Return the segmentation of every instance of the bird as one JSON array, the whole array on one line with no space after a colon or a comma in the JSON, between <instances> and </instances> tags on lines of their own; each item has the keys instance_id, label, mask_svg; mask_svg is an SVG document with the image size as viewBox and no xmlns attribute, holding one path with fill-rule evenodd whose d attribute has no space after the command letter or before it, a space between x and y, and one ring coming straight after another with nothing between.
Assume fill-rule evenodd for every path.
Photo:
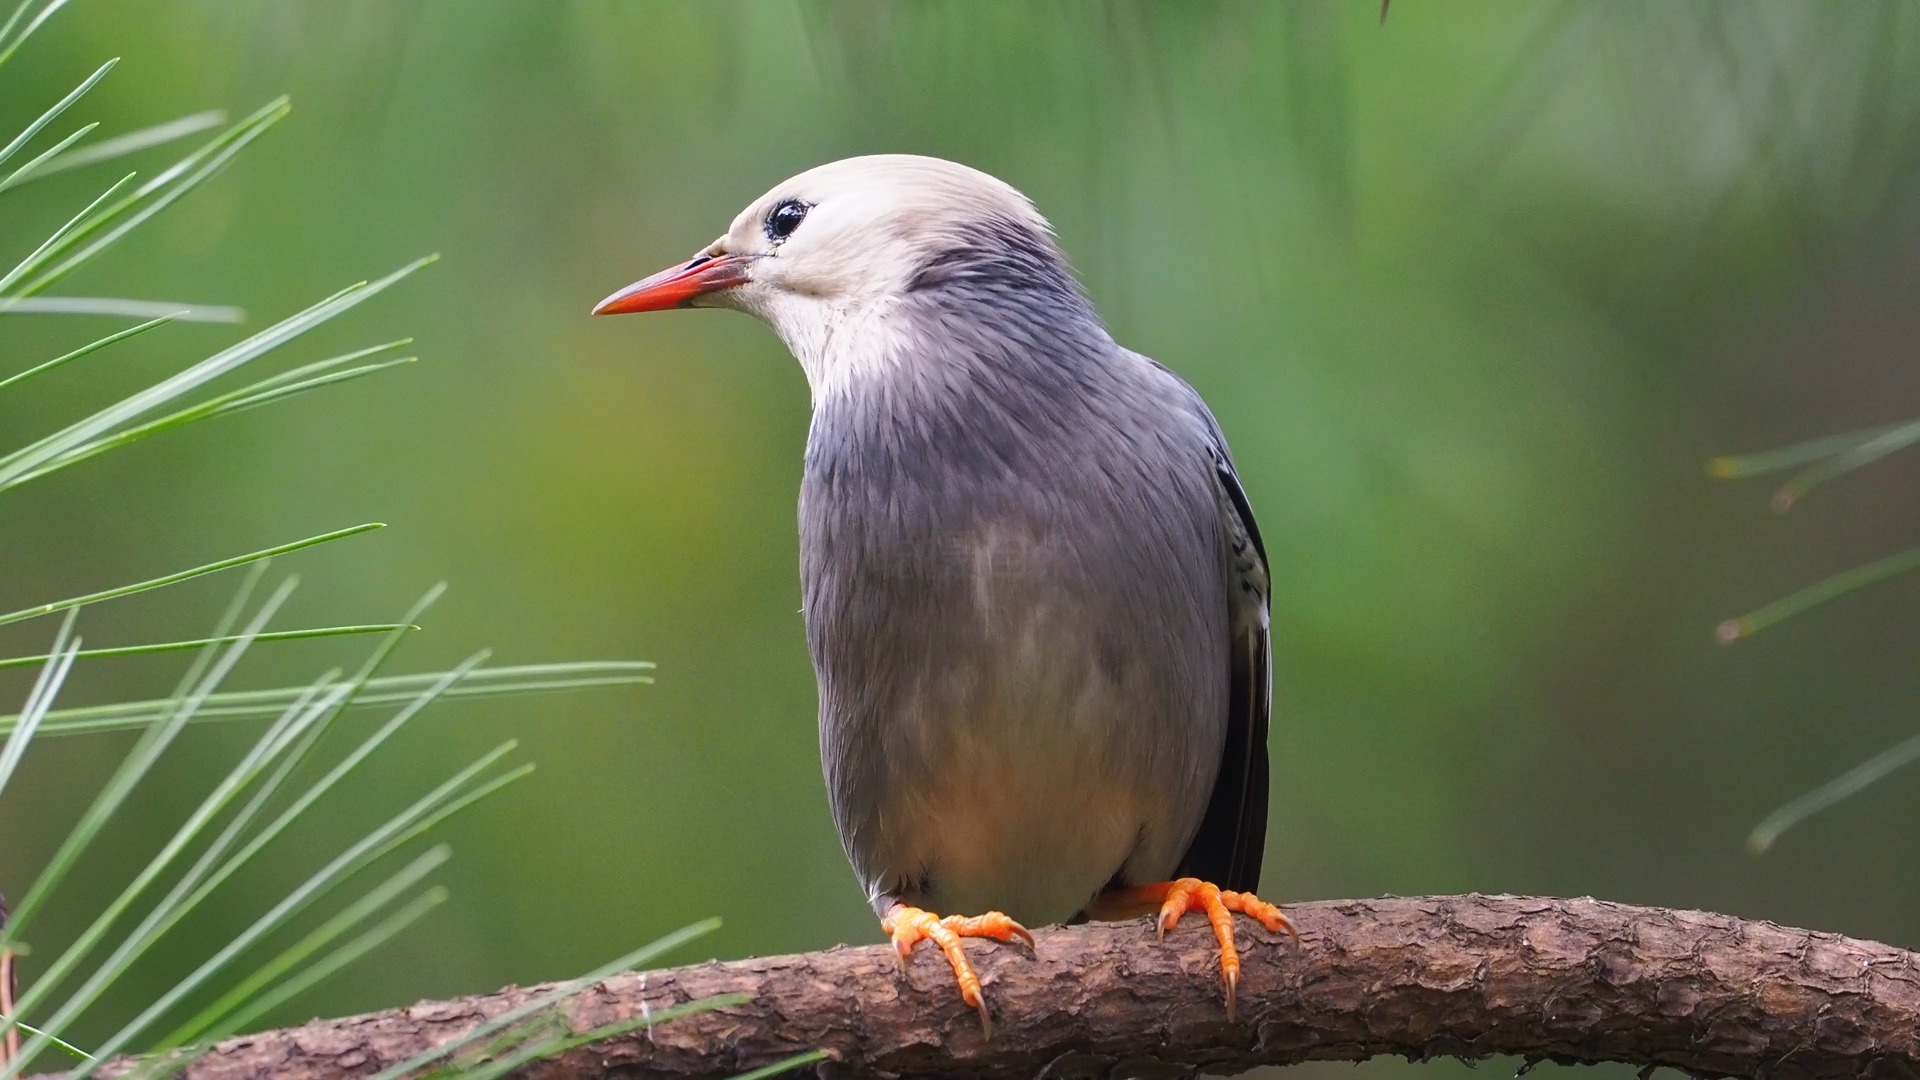
<instances>
[{"instance_id":1,"label":"bird","mask_svg":"<svg viewBox=\"0 0 1920 1080\"><path fill-rule=\"evenodd\" d=\"M922 155L882 154L836 160L793 176L752 202L695 257L613 292L592 310L597 316L713 306L743 311L767 323L800 363L812 400L797 511L804 628L817 683L819 739L829 804L845 852L903 966L921 940L940 947L964 1000L992 1032L985 991L960 942L970 936L1035 947L1027 925L1157 914L1162 937L1189 911L1203 913L1215 934L1228 1016L1242 972L1232 912L1299 940L1291 919L1257 894L1267 825L1271 675L1268 555L1220 425L1195 389L1165 366L1115 342L1038 208L1014 186L966 165Z\"/></svg>"}]
</instances>

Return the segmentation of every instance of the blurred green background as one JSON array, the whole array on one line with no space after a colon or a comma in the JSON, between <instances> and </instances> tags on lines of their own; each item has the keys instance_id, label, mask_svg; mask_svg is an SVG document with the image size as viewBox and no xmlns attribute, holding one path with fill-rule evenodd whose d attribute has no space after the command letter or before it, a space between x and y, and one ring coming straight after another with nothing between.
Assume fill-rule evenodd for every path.
<instances>
[{"instance_id":1,"label":"blurred green background","mask_svg":"<svg viewBox=\"0 0 1920 1080\"><path fill-rule=\"evenodd\" d=\"M764 327L723 312L591 321L592 302L708 242L749 199L793 172L849 154L904 150L961 159L1022 187L1049 216L1118 338L1179 370L1209 398L1230 436L1275 561L1277 705L1266 893L1274 900L1501 890L1705 908L1920 945L1920 779L1899 774L1750 857L1742 837L1766 811L1920 727L1914 582L1894 581L1724 648L1715 622L1920 537L1914 457L1883 462L1775 516L1765 484L1710 481L1704 460L1920 414L1920 12L1907 3L1395 3L1384 27L1374 2L1132 4L278 0L78 0L0 74L0 130L16 130L107 56L127 59L78 110L110 134L215 106L239 113L289 91L294 118L65 291L242 305L252 327L427 251L442 263L298 347L299 358L413 333L423 364L106 457L12 496L0 533L0 609L84 591L370 519L392 528L282 561L305 576L285 625L388 620L440 578L454 587L403 649L400 669L445 665L488 643L502 662L594 658L658 660L655 687L436 707L306 829L120 989L125 1001L165 986L309 867L502 737L517 736L539 772L446 827L454 901L393 946L282 1012L281 1022L572 975L699 916L726 917L703 954L738 957L878 939L826 814L798 603L793 506L808 410L802 374ZM196 728L40 924L38 937L70 937L255 733ZM129 740L45 739L0 808L0 892L24 888ZM141 338L1 402L9 445L234 338L232 328L183 325ZM89 645L198 636L227 597L227 580L87 612ZM108 181L113 165L12 195L0 243L28 248ZM67 704L166 694L181 664L148 658L83 666ZM244 671L254 686L302 682L360 647L334 642L263 647ZM7 370L99 335L112 321L40 319L6 327ZM44 650L53 628L39 621L0 634L8 653ZM1365 1075L1451 1076L1459 1066L1373 1063ZM8 672L0 691L22 699L31 673Z\"/></svg>"}]
</instances>

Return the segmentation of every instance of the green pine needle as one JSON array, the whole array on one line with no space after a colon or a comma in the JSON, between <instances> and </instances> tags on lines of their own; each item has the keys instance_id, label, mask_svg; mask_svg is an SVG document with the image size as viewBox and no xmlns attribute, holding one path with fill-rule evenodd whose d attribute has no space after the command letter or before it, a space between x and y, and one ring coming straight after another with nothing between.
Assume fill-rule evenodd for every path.
<instances>
[{"instance_id":1,"label":"green pine needle","mask_svg":"<svg viewBox=\"0 0 1920 1080\"><path fill-rule=\"evenodd\" d=\"M419 630L420 626L397 624L359 624L261 633L253 639L255 643ZM80 659L94 659L184 651L211 645L231 644L239 640L235 635L219 638L207 638L141 645L79 650L72 655ZM0 659L0 669L35 665L51 659L53 654Z\"/></svg>"},{"instance_id":2,"label":"green pine needle","mask_svg":"<svg viewBox=\"0 0 1920 1080\"><path fill-rule=\"evenodd\" d=\"M430 257L413 262L374 282L354 285L164 380L0 459L0 491L77 451L97 439L288 342L380 292L434 260Z\"/></svg>"},{"instance_id":3,"label":"green pine needle","mask_svg":"<svg viewBox=\"0 0 1920 1080\"><path fill-rule=\"evenodd\" d=\"M268 377L157 418L74 446L34 471L22 473L9 482L0 485L0 492L27 483L60 469L151 436L189 424L251 409L328 385L360 377L414 361L415 357L403 357L340 371L341 365L410 343L412 339L403 339L335 356Z\"/></svg>"},{"instance_id":4,"label":"green pine needle","mask_svg":"<svg viewBox=\"0 0 1920 1080\"><path fill-rule=\"evenodd\" d=\"M1920 441L1920 419L1823 437L1783 448L1748 455L1712 458L1708 464L1708 474L1721 479L1739 479L1806 467L1774 493L1773 504L1776 511L1787 512L1816 487Z\"/></svg>"},{"instance_id":5,"label":"green pine needle","mask_svg":"<svg viewBox=\"0 0 1920 1080\"><path fill-rule=\"evenodd\" d=\"M171 737L166 728L180 716L190 693L215 663L215 651L203 649L189 666L173 694L153 715L140 738L37 878L5 924L0 926L0 950L14 946L38 901L54 888L128 792L152 765ZM238 621L251 594L265 571L264 562L251 568L218 623L214 636L225 636ZM12 718L14 728L25 725L23 716ZM0 1024L0 1035L4 1035L4 1024Z\"/></svg>"},{"instance_id":6,"label":"green pine needle","mask_svg":"<svg viewBox=\"0 0 1920 1080\"><path fill-rule=\"evenodd\" d=\"M44 171L55 157L99 127L98 121L84 125L70 134L52 147L44 151L0 180L0 192L25 182L37 171Z\"/></svg>"},{"instance_id":7,"label":"green pine needle","mask_svg":"<svg viewBox=\"0 0 1920 1080\"><path fill-rule=\"evenodd\" d=\"M1788 510L1813 489L1836 478L1920 441L1920 420L1894 426L1805 470L1786 483L1774 496L1774 507L1781 512Z\"/></svg>"},{"instance_id":8,"label":"green pine needle","mask_svg":"<svg viewBox=\"0 0 1920 1080\"><path fill-rule=\"evenodd\" d=\"M152 1051L163 1051L207 1040L216 1029L223 1028L240 1010L256 1015L272 1007L263 1003L262 994L313 955L362 924L446 862L451 853L444 843L429 850L235 985L156 1044ZM240 1019L234 1026L247 1022Z\"/></svg>"},{"instance_id":9,"label":"green pine needle","mask_svg":"<svg viewBox=\"0 0 1920 1080\"><path fill-rule=\"evenodd\" d=\"M481 796L499 789L508 778L524 774L524 768L480 784L475 781L517 745L510 740L491 751L336 856L169 990L155 998L145 1009L97 1047L95 1053L103 1060L123 1051L159 1018L219 972L268 933L274 931L357 872ZM84 1080L98 1069L90 1062L68 1073L68 1080ZM22 1060L0 1073L0 1080L10 1080L19 1074L29 1053L23 1048Z\"/></svg>"},{"instance_id":10,"label":"green pine needle","mask_svg":"<svg viewBox=\"0 0 1920 1080\"><path fill-rule=\"evenodd\" d=\"M450 894L444 886L434 886L358 937L279 985L251 999L244 1008L225 1020L208 1034L208 1041L215 1041L237 1032L249 1030L260 1017L294 999L315 985L376 949L446 901Z\"/></svg>"},{"instance_id":11,"label":"green pine needle","mask_svg":"<svg viewBox=\"0 0 1920 1080\"><path fill-rule=\"evenodd\" d=\"M752 1000L752 995L742 992L734 992L684 1003L612 1023L581 1033L546 1039L521 1047L510 1054L452 1073L459 1080L499 1080L533 1062L579 1048L691 1015L746 1004Z\"/></svg>"},{"instance_id":12,"label":"green pine needle","mask_svg":"<svg viewBox=\"0 0 1920 1080\"><path fill-rule=\"evenodd\" d=\"M34 1026L18 1021L15 1026L26 1035L44 1038L49 1045L81 1061L92 1061L94 1056L63 1040Z\"/></svg>"},{"instance_id":13,"label":"green pine needle","mask_svg":"<svg viewBox=\"0 0 1920 1080\"><path fill-rule=\"evenodd\" d=\"M1900 423L1822 437L1782 448L1745 455L1717 457L1710 460L1707 467L1709 475L1721 479L1742 479L1789 470L1845 452L1904 426Z\"/></svg>"},{"instance_id":14,"label":"green pine needle","mask_svg":"<svg viewBox=\"0 0 1920 1080\"><path fill-rule=\"evenodd\" d=\"M29 694L19 720L10 732L4 745L0 745L0 792L4 792L11 778L57 694L80 649L80 640L71 636L77 611L69 611L56 637L52 651L44 660L44 665Z\"/></svg>"},{"instance_id":15,"label":"green pine needle","mask_svg":"<svg viewBox=\"0 0 1920 1080\"><path fill-rule=\"evenodd\" d=\"M1754 827L1747 840L1748 849L1755 855L1766 853L1785 832L1818 813L1850 797L1902 767L1920 758L1920 734L1908 738L1828 782L1780 806Z\"/></svg>"},{"instance_id":16,"label":"green pine needle","mask_svg":"<svg viewBox=\"0 0 1920 1080\"><path fill-rule=\"evenodd\" d=\"M0 390L82 358L108 346L171 322L177 316L165 315L96 340L86 345L9 377L0 380Z\"/></svg>"},{"instance_id":17,"label":"green pine needle","mask_svg":"<svg viewBox=\"0 0 1920 1080\"><path fill-rule=\"evenodd\" d=\"M473 1048L529 1018L555 1008L574 996L615 975L641 965L671 950L714 931L722 925L720 918L709 918L666 935L585 975L556 987L496 1016L457 1038L419 1053L380 1072L372 1080L399 1080L432 1063Z\"/></svg>"},{"instance_id":18,"label":"green pine needle","mask_svg":"<svg viewBox=\"0 0 1920 1080\"><path fill-rule=\"evenodd\" d=\"M129 173L110 185L89 204L55 231L24 259L4 275L0 275L0 295L67 245L83 227L94 218L100 207L134 180L137 174Z\"/></svg>"},{"instance_id":19,"label":"green pine needle","mask_svg":"<svg viewBox=\"0 0 1920 1080\"><path fill-rule=\"evenodd\" d=\"M23 0L5 26L0 26L0 65L4 64L32 34L54 14L64 7L68 0L49 0L16 35L12 33L36 0Z\"/></svg>"},{"instance_id":20,"label":"green pine needle","mask_svg":"<svg viewBox=\"0 0 1920 1080\"><path fill-rule=\"evenodd\" d=\"M239 640L223 649L170 716L153 727L133 749L29 891L6 928L0 932L0 947L15 938L95 837L167 749L197 705L230 673L257 634L290 596L295 584L291 579L275 590L243 630ZM276 732L270 731L207 797L175 834L120 893L18 999L16 1013L25 1017L73 971L106 936L114 924L189 846L195 837L265 765L273 751ZM45 1025L52 1031L61 1031L158 936L146 932L164 917L164 901ZM16 1066L23 1066L35 1053L31 1041Z\"/></svg>"},{"instance_id":21,"label":"green pine needle","mask_svg":"<svg viewBox=\"0 0 1920 1080\"><path fill-rule=\"evenodd\" d=\"M1721 642L1730 644L1820 604L1880 581L1920 568L1920 546L1828 578L1766 605L1744 616L1723 621L1716 630L1716 635Z\"/></svg>"},{"instance_id":22,"label":"green pine needle","mask_svg":"<svg viewBox=\"0 0 1920 1080\"><path fill-rule=\"evenodd\" d=\"M329 673L306 688L261 738L239 769L251 767L254 774L277 755L280 764L256 789L248 803L232 816L223 832L213 841L136 928L55 1017L58 1026L81 1014L139 956L270 843L389 737L484 659L481 654L436 680L290 804L270 823L255 832L252 825L294 768L298 766L337 713L343 699L363 685L399 642L398 630L388 636L351 680L336 683L337 673ZM29 994L38 997L80 960L70 948L35 984ZM433 812L425 821L436 821L478 796L471 792ZM406 616L410 620L419 616L444 590L437 586L416 603ZM379 849L382 854L419 832L417 823ZM252 833L246 844L230 857L226 854L246 833ZM476 790L484 793L500 786L498 779ZM242 590L234 611L250 590L251 581Z\"/></svg>"},{"instance_id":23,"label":"green pine needle","mask_svg":"<svg viewBox=\"0 0 1920 1080\"><path fill-rule=\"evenodd\" d=\"M37 275L7 294L16 297L35 295L92 259L123 237L222 170L241 151L290 112L285 98L278 99L245 119L134 190L130 195L106 207L70 231L59 244L32 262ZM38 268L89 235L104 229L104 235L43 271Z\"/></svg>"},{"instance_id":24,"label":"green pine needle","mask_svg":"<svg viewBox=\"0 0 1920 1080\"><path fill-rule=\"evenodd\" d=\"M58 102L20 131L15 138L0 148L0 163L4 163L44 128L95 86L120 61L116 58L102 65Z\"/></svg>"},{"instance_id":25,"label":"green pine needle","mask_svg":"<svg viewBox=\"0 0 1920 1080\"><path fill-rule=\"evenodd\" d=\"M9 40L27 12L32 6L34 0L22 0L4 24L0 24L0 44L4 44Z\"/></svg>"},{"instance_id":26,"label":"green pine needle","mask_svg":"<svg viewBox=\"0 0 1920 1080\"><path fill-rule=\"evenodd\" d=\"M267 846L393 734L481 660L477 656L442 677L352 751L229 857L225 853L251 826L270 798L335 716L352 683L334 685L310 705L290 710L256 745L256 750L235 772L252 765L256 775L270 758L281 755L281 764L196 862L74 997L56 1019L69 1020L97 998L113 980L154 943ZM405 832L389 837L363 862L370 862L504 783L498 778L428 809L432 812L405 820L394 819ZM34 985L36 992L61 972L65 956ZM489 765L508 749L498 748L482 762Z\"/></svg>"},{"instance_id":27,"label":"green pine needle","mask_svg":"<svg viewBox=\"0 0 1920 1080\"><path fill-rule=\"evenodd\" d=\"M245 320L245 310L231 306L107 297L39 296L20 299L0 300L0 314L42 314L147 318L169 317L184 322L234 324Z\"/></svg>"},{"instance_id":28,"label":"green pine needle","mask_svg":"<svg viewBox=\"0 0 1920 1080\"><path fill-rule=\"evenodd\" d=\"M644 661L588 661L479 668L464 682L443 695L449 700L651 684L654 664ZM167 710L172 699L155 700L54 710L46 715L41 734L49 736L139 729ZM276 715L300 692L296 687L267 690L221 692L210 696L194 717L195 722L262 719ZM435 673L374 678L346 703L349 707L370 707L403 703L438 677ZM19 721L19 716L0 716L0 732L9 732Z\"/></svg>"},{"instance_id":29,"label":"green pine needle","mask_svg":"<svg viewBox=\"0 0 1920 1080\"><path fill-rule=\"evenodd\" d=\"M228 121L225 111L213 110L190 115L117 136L65 153L46 153L0 183L0 191L71 169L111 160L220 126ZM98 125L88 125L82 132L90 131Z\"/></svg>"},{"instance_id":30,"label":"green pine needle","mask_svg":"<svg viewBox=\"0 0 1920 1080\"><path fill-rule=\"evenodd\" d=\"M259 562L283 554L382 528L385 523L365 523L215 562L145 581L27 608L0 615L0 626L64 610L160 588L242 565Z\"/></svg>"}]
</instances>

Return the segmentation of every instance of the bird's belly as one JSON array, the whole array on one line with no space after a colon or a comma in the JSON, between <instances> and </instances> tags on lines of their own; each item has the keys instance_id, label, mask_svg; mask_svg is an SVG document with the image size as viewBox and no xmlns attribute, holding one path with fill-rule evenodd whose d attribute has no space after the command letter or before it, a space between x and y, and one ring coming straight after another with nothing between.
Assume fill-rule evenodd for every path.
<instances>
[{"instance_id":1,"label":"bird's belly","mask_svg":"<svg viewBox=\"0 0 1920 1080\"><path fill-rule=\"evenodd\" d=\"M1083 909L1129 858L1140 836L1140 814L1128 803L1129 790L1055 776L1007 778L979 785L956 785L928 800L928 810L944 816L947 823L910 838L910 847L927 868L916 905L941 913L975 914L998 909L1031 926L1061 922Z\"/></svg>"},{"instance_id":2,"label":"bird's belly","mask_svg":"<svg viewBox=\"0 0 1920 1080\"><path fill-rule=\"evenodd\" d=\"M1020 749L1005 754L982 748L980 753L959 753L896 804L904 811L899 846L919 906L943 913L974 913L995 909L1036 925L1062 921L1081 909L1129 858L1140 837L1143 816L1136 787L1070 764L1073 759L1040 753L1026 764L1018 760Z\"/></svg>"},{"instance_id":3,"label":"bird's belly","mask_svg":"<svg viewBox=\"0 0 1920 1080\"><path fill-rule=\"evenodd\" d=\"M1009 627L999 646L935 676L907 706L908 723L889 725L891 767L879 799L877 861L886 878L905 883L908 902L944 914L1000 910L1037 926L1074 916L1123 866L1157 876L1171 869L1190 831L1155 766L1166 758L1153 743L1157 727L1132 714L1142 706L1104 672L1091 651L1071 648L1059 633Z\"/></svg>"}]
</instances>

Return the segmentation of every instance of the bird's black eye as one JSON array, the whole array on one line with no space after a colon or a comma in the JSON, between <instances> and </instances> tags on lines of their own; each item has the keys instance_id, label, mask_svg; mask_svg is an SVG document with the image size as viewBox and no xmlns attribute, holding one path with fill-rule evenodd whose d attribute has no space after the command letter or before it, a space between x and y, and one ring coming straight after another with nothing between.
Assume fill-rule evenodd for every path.
<instances>
[{"instance_id":1,"label":"bird's black eye","mask_svg":"<svg viewBox=\"0 0 1920 1080\"><path fill-rule=\"evenodd\" d=\"M769 212L765 225L765 232L769 239L775 242L783 241L791 235L804 219L812 205L791 199L779 203Z\"/></svg>"}]
</instances>

